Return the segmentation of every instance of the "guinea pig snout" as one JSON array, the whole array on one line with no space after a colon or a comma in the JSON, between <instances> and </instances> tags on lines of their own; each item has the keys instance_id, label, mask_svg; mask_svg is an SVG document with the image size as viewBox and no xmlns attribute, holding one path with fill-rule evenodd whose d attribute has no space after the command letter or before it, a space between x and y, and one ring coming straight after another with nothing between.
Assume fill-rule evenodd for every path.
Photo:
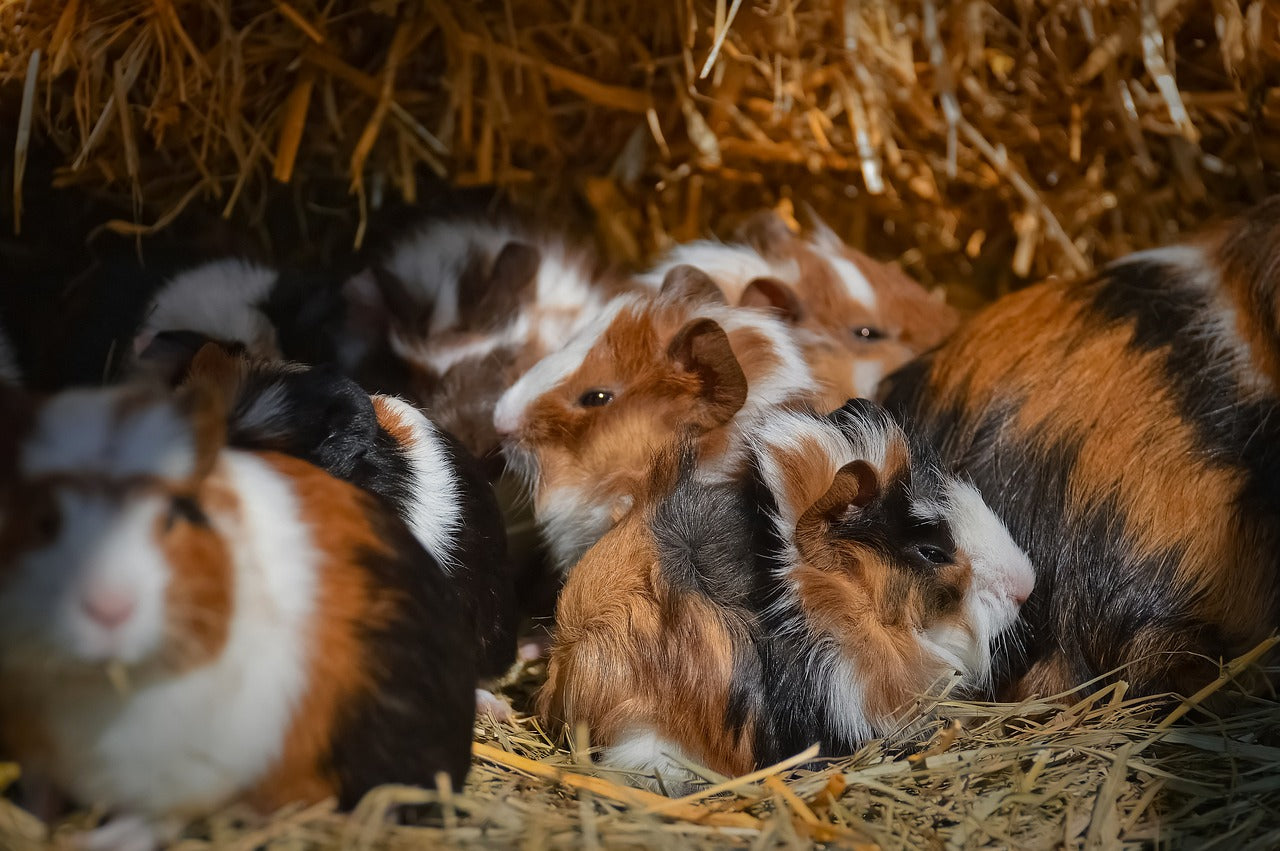
<instances>
[{"instance_id":1,"label":"guinea pig snout","mask_svg":"<svg viewBox=\"0 0 1280 851\"><path fill-rule=\"evenodd\" d=\"M80 606L84 614L93 622L104 630L112 630L125 624L137 610L137 599L135 594L121 589L107 588L99 588L90 591L81 597Z\"/></svg>"}]
</instances>

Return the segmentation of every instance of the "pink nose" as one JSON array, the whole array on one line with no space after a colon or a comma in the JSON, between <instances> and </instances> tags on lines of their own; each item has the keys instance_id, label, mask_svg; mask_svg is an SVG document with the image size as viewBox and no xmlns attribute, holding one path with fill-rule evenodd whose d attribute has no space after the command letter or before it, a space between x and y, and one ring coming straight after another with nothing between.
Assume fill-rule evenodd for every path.
<instances>
[{"instance_id":1,"label":"pink nose","mask_svg":"<svg viewBox=\"0 0 1280 851\"><path fill-rule=\"evenodd\" d=\"M83 599L81 605L86 615L96 623L104 628L111 629L119 627L129 619L136 607L136 600L131 596L122 592L105 591L93 593Z\"/></svg>"}]
</instances>

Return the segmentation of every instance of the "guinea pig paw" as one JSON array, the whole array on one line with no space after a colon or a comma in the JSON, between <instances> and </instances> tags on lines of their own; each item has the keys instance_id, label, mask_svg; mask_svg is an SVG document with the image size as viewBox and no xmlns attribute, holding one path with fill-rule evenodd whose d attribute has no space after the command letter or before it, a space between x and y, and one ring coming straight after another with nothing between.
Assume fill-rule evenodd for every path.
<instances>
[{"instance_id":1,"label":"guinea pig paw","mask_svg":"<svg viewBox=\"0 0 1280 851\"><path fill-rule=\"evenodd\" d=\"M484 689L476 689L476 711L478 716L487 715L497 723L510 724L514 723L516 719L515 712L507 700Z\"/></svg>"},{"instance_id":2,"label":"guinea pig paw","mask_svg":"<svg viewBox=\"0 0 1280 851\"><path fill-rule=\"evenodd\" d=\"M94 830L84 832L73 838L71 845L77 851L154 851L176 836L179 831L175 824L170 830L159 826L141 816L128 815L113 818Z\"/></svg>"}]
</instances>

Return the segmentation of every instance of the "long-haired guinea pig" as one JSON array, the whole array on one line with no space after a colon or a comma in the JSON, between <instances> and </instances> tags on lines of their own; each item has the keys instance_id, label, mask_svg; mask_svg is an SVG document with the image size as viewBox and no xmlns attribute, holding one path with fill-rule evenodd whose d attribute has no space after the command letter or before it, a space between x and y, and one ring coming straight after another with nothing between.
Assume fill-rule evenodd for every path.
<instances>
[{"instance_id":1,"label":"long-haired guinea pig","mask_svg":"<svg viewBox=\"0 0 1280 851\"><path fill-rule=\"evenodd\" d=\"M742 436L756 418L775 405L809 399L816 386L786 326L767 313L727 307L720 291L707 276L691 266L670 269L658 295L621 295L560 350L538 363L502 396L495 411L495 427L505 436L508 461L532 484L535 515L553 562L564 572L627 510L645 476L653 453L684 427L699 431L701 469L708 475L724 475L737 469L745 456Z\"/></svg>"},{"instance_id":2,"label":"long-haired guinea pig","mask_svg":"<svg viewBox=\"0 0 1280 851\"><path fill-rule=\"evenodd\" d=\"M373 268L347 282L349 299L367 319L363 326L384 335L405 370L402 391L481 458L497 450L498 438L493 429L493 410L499 396L529 366L560 346L622 289L623 282L603 273L591 252L550 234L540 234L526 227L474 218L432 220L396 244Z\"/></svg>"},{"instance_id":3,"label":"long-haired guinea pig","mask_svg":"<svg viewBox=\"0 0 1280 851\"><path fill-rule=\"evenodd\" d=\"M1218 662L1249 650L1280 624L1280 308L1280 199L1273 199L1199 242L1142 252L1114 262L1087 281L1047 281L1004 297L987 308L939 350L893 377L888 401L940 446L944 460L969 474L1037 566L1038 587L1025 609L1024 646L1000 661L1011 696L1053 693L1078 686L1123 666L1119 676L1140 692L1193 691L1218 672Z\"/></svg>"},{"instance_id":4,"label":"long-haired guinea pig","mask_svg":"<svg viewBox=\"0 0 1280 851\"><path fill-rule=\"evenodd\" d=\"M795 328L796 338L822 391L821 404L830 411L852 397L874 397L882 378L917 355L937 345L958 327L958 313L896 267L877 261L845 244L827 225L816 219L807 239L793 232L782 218L772 211L763 211L750 217L738 230L736 243L701 241L678 246L640 280L652 283L677 264L690 264L703 270L717 283L731 303L774 311Z\"/></svg>"},{"instance_id":5,"label":"long-haired guinea pig","mask_svg":"<svg viewBox=\"0 0 1280 851\"><path fill-rule=\"evenodd\" d=\"M691 443L661 452L643 501L582 558L568 578L558 606L556 640L540 705L551 723L585 724L610 765L681 782L688 777L681 762L692 759L722 774L741 774L820 742L824 754L849 754L867 739L902 721L902 710L946 673L958 670L976 693L989 686L991 649L1013 624L1034 580L1030 563L972 486L944 473L926 448L913 446L884 410L865 400L854 400L830 415L780 410L770 413L752 436L752 468L736 483L705 483L696 476L696 450Z\"/></svg>"},{"instance_id":6,"label":"long-haired guinea pig","mask_svg":"<svg viewBox=\"0 0 1280 851\"><path fill-rule=\"evenodd\" d=\"M417 408L394 396L370 395L331 366L314 367L254 359L209 342L197 353L183 386L217 392L228 409L228 444L234 448L281 452L302 459L387 501L454 583L464 603L475 611L481 677L492 678L504 673L515 660L516 608L501 513L493 490L475 458L450 435L437 427Z\"/></svg>"},{"instance_id":7,"label":"long-haired guinea pig","mask_svg":"<svg viewBox=\"0 0 1280 851\"><path fill-rule=\"evenodd\" d=\"M220 438L226 413L204 393L183 400L130 387L62 393L38 407L9 467L0 531L0 750L42 774L80 804L101 806L116 817L89 837L89 846L145 848L174 835L184 822L237 799L265 810L334 796L350 808L370 787L387 782L432 786L439 771L460 785L468 771L476 674L467 618L445 574L397 516L375 497L301 460L278 453L225 449Z\"/></svg>"}]
</instances>

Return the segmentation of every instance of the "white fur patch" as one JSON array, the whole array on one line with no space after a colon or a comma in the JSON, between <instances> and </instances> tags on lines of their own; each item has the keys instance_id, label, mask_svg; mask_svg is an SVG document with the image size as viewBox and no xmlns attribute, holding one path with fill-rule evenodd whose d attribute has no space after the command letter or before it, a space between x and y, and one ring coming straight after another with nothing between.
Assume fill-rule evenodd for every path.
<instances>
[{"instance_id":1,"label":"white fur patch","mask_svg":"<svg viewBox=\"0 0 1280 851\"><path fill-rule=\"evenodd\" d=\"M632 780L640 784L656 790L665 787L667 792L677 796L691 791L698 779L697 775L689 771L679 760L690 761L676 744L660 736L653 730L641 727L630 729L620 735L614 744L603 750L602 761L608 766L634 773Z\"/></svg>"},{"instance_id":2,"label":"white fur patch","mask_svg":"<svg viewBox=\"0 0 1280 851\"><path fill-rule=\"evenodd\" d=\"M824 258L842 282L849 297L873 311L877 306L876 294L872 285L856 264L849 259L841 249L831 249L815 243L815 248Z\"/></svg>"},{"instance_id":3,"label":"white fur patch","mask_svg":"<svg viewBox=\"0 0 1280 851\"><path fill-rule=\"evenodd\" d=\"M150 404L123 410L117 403L123 396L114 389L75 389L58 394L39 409L34 433L24 446L20 462L22 471L29 475L57 473L118 476L153 475L171 479L183 478L193 471L194 449L188 423L172 404Z\"/></svg>"},{"instance_id":4,"label":"white fur patch","mask_svg":"<svg viewBox=\"0 0 1280 851\"><path fill-rule=\"evenodd\" d=\"M581 558L614 524L614 505L591 492L573 487L561 487L544 493L539 501L537 516L538 528L548 548L552 563L562 572L570 570Z\"/></svg>"},{"instance_id":5,"label":"white fur patch","mask_svg":"<svg viewBox=\"0 0 1280 851\"><path fill-rule=\"evenodd\" d=\"M158 333L170 331L193 331L221 341L242 343L255 357L280 357L274 326L260 308L260 304L267 299L277 279L275 271L241 259L224 259L199 266L177 275L157 294L135 343L135 351L140 351Z\"/></svg>"},{"instance_id":6,"label":"white fur patch","mask_svg":"<svg viewBox=\"0 0 1280 851\"><path fill-rule=\"evenodd\" d=\"M388 425L382 418L388 415L410 430L413 438L406 444L400 444L402 453L412 472L411 496L403 517L414 535L448 574L457 568L456 542L462 524L461 485L449 455L449 449L433 423L414 406L394 396L374 396L375 408L384 427Z\"/></svg>"},{"instance_id":7,"label":"white fur patch","mask_svg":"<svg viewBox=\"0 0 1280 851\"><path fill-rule=\"evenodd\" d=\"M795 260L772 261L747 245L704 240L678 245L669 252L650 270L638 277L641 282L655 289L660 286L666 274L675 266L685 264L696 267L710 276L731 303L737 303L748 283L757 278L773 277L794 288L799 281L799 269Z\"/></svg>"}]
</instances>

